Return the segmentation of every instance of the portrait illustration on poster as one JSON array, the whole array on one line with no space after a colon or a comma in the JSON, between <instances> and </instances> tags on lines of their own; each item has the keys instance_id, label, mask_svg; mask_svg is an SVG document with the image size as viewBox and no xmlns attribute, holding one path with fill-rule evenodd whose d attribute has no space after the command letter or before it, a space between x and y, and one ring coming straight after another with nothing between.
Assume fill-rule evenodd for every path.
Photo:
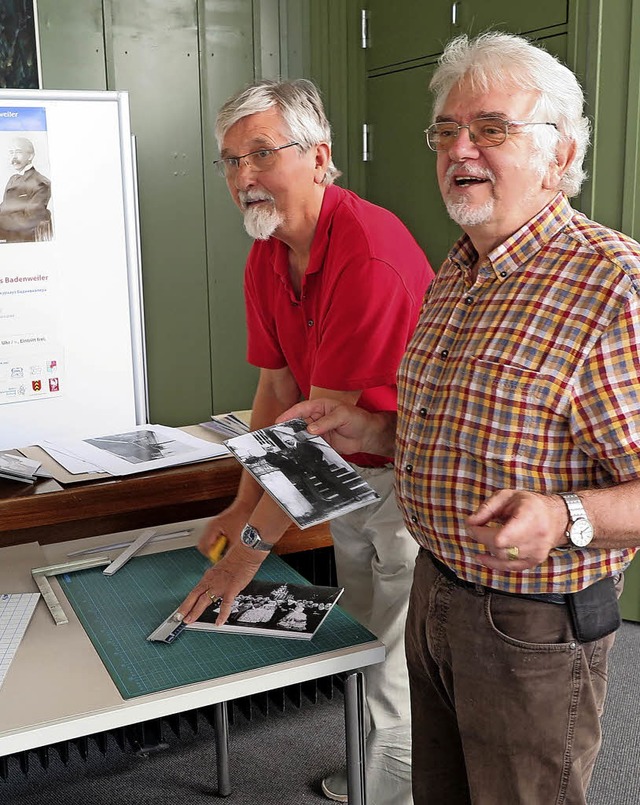
<instances>
[{"instance_id":1,"label":"portrait illustration on poster","mask_svg":"<svg viewBox=\"0 0 640 805\"><path fill-rule=\"evenodd\" d=\"M0 187L3 193L0 203L0 243L29 243L51 240L53 235L52 190L50 177L46 117L46 110L42 107L0 107Z\"/></svg>"}]
</instances>

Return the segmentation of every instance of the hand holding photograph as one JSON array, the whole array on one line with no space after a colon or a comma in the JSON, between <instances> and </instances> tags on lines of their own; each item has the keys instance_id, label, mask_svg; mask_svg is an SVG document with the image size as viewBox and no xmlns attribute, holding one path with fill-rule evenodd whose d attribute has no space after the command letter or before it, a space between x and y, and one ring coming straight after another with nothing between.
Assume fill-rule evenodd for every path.
<instances>
[{"instance_id":1,"label":"hand holding photograph","mask_svg":"<svg viewBox=\"0 0 640 805\"><path fill-rule=\"evenodd\" d=\"M329 520L376 501L380 495L321 437L310 434L303 420L295 419L230 439L223 442L243 466L263 487L301 529Z\"/></svg>"}]
</instances>

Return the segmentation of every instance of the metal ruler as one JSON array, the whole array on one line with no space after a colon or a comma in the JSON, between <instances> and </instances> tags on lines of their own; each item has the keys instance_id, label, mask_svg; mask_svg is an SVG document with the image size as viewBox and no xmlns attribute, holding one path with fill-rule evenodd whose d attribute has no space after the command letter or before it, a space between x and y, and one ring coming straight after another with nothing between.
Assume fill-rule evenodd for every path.
<instances>
[{"instance_id":1,"label":"metal ruler","mask_svg":"<svg viewBox=\"0 0 640 805\"><path fill-rule=\"evenodd\" d=\"M68 623L68 619L49 581L49 577L110 564L112 560L106 556L100 556L87 559L52 565L45 567L33 568L31 572L34 580L40 591L45 602L57 626Z\"/></svg>"}]
</instances>

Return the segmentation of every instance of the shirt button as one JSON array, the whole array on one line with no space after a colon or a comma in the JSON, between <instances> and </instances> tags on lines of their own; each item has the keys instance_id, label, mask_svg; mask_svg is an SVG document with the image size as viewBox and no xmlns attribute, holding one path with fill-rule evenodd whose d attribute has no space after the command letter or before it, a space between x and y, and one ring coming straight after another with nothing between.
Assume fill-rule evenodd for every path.
<instances>
[{"instance_id":1,"label":"shirt button","mask_svg":"<svg viewBox=\"0 0 640 805\"><path fill-rule=\"evenodd\" d=\"M413 470L413 466L412 464L408 464L404 466L407 473L411 474L411 473Z\"/></svg>"},{"instance_id":2,"label":"shirt button","mask_svg":"<svg viewBox=\"0 0 640 805\"><path fill-rule=\"evenodd\" d=\"M312 327L314 325L314 321L310 319L307 323L309 327Z\"/></svg>"},{"instance_id":3,"label":"shirt button","mask_svg":"<svg viewBox=\"0 0 640 805\"><path fill-rule=\"evenodd\" d=\"M419 523L418 522L418 519L415 515L411 517L411 521L415 524Z\"/></svg>"},{"instance_id":4,"label":"shirt button","mask_svg":"<svg viewBox=\"0 0 640 805\"><path fill-rule=\"evenodd\" d=\"M443 359L445 359L448 357L449 353L450 352L446 349L443 349L440 354Z\"/></svg>"},{"instance_id":5,"label":"shirt button","mask_svg":"<svg viewBox=\"0 0 640 805\"><path fill-rule=\"evenodd\" d=\"M507 272L505 271L501 271L500 274L501 277L505 278L507 276Z\"/></svg>"},{"instance_id":6,"label":"shirt button","mask_svg":"<svg viewBox=\"0 0 640 805\"><path fill-rule=\"evenodd\" d=\"M425 417L427 413L427 409L424 407L422 408L420 408L419 411L420 416Z\"/></svg>"},{"instance_id":7,"label":"shirt button","mask_svg":"<svg viewBox=\"0 0 640 805\"><path fill-rule=\"evenodd\" d=\"M466 304L471 304L473 301L473 297L471 296L467 296L464 301L465 301Z\"/></svg>"}]
</instances>

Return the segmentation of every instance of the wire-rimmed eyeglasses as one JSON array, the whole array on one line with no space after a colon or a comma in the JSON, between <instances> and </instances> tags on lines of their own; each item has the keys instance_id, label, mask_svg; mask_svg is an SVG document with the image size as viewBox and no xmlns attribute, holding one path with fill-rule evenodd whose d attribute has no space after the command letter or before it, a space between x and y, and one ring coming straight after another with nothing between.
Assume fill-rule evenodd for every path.
<instances>
[{"instance_id":1,"label":"wire-rimmed eyeglasses","mask_svg":"<svg viewBox=\"0 0 640 805\"><path fill-rule=\"evenodd\" d=\"M213 163L221 176L228 178L235 175L239 169L242 162L255 171L263 171L271 169L276 162L279 151L295 146L299 146L299 142L292 142L270 148L262 148L243 155L226 157L217 160Z\"/></svg>"},{"instance_id":2,"label":"wire-rimmed eyeglasses","mask_svg":"<svg viewBox=\"0 0 640 805\"><path fill-rule=\"evenodd\" d=\"M512 132L510 128L537 125L545 125L552 126L557 129L557 124L549 122L510 121L498 117L485 117L472 120L469 124L461 125L454 122L444 121L434 123L425 130L426 142L430 149L437 152L449 150L457 140L460 130L466 128L469 133L469 138L474 145L483 148L495 147L501 145Z\"/></svg>"}]
</instances>

